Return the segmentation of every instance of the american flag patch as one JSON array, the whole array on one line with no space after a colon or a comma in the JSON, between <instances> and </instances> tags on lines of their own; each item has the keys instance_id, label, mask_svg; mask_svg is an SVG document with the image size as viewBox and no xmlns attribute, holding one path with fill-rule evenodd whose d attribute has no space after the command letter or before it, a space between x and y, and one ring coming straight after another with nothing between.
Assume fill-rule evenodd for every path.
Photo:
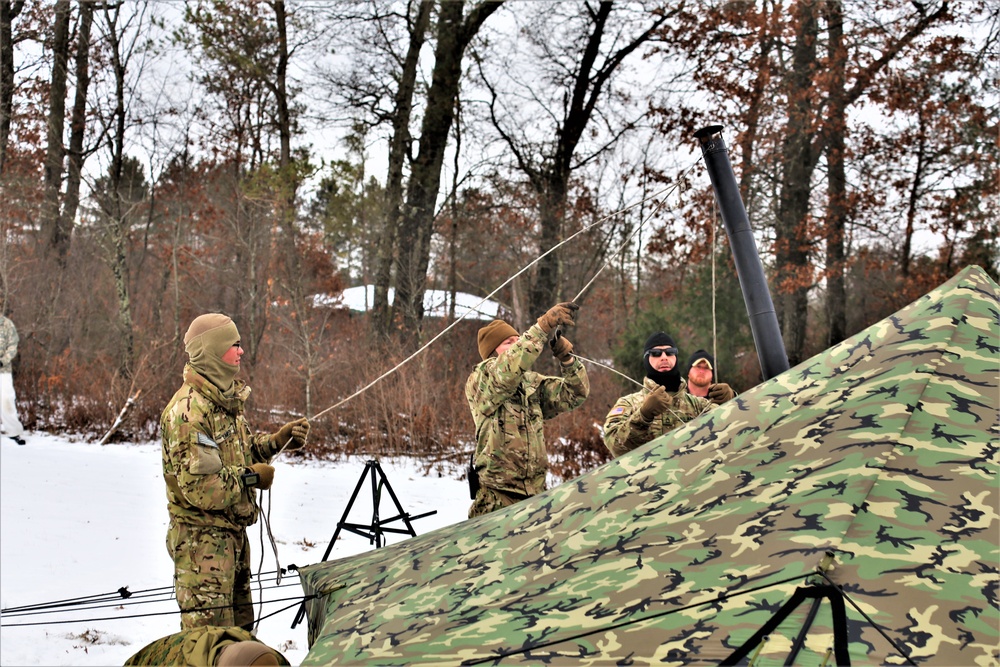
<instances>
[{"instance_id":1,"label":"american flag patch","mask_svg":"<svg viewBox=\"0 0 1000 667\"><path fill-rule=\"evenodd\" d=\"M625 407L621 406L614 408L610 413L610 415L618 415L622 414L625 410Z\"/></svg>"}]
</instances>

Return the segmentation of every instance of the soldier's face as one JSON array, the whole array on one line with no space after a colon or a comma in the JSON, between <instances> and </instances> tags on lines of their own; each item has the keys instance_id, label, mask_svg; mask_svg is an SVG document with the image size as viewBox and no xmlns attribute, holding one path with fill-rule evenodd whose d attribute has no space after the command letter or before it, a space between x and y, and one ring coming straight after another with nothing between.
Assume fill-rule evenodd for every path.
<instances>
[{"instance_id":1,"label":"soldier's face","mask_svg":"<svg viewBox=\"0 0 1000 667\"><path fill-rule=\"evenodd\" d=\"M511 347L518 340L518 336L511 336L506 339L496 348L497 357Z\"/></svg>"},{"instance_id":2,"label":"soldier's face","mask_svg":"<svg viewBox=\"0 0 1000 667\"><path fill-rule=\"evenodd\" d=\"M239 341L229 348L229 349L221 358L222 361L230 365L239 366L240 364L240 357L245 353Z\"/></svg>"},{"instance_id":3,"label":"soldier's face","mask_svg":"<svg viewBox=\"0 0 1000 667\"><path fill-rule=\"evenodd\" d=\"M713 372L711 368L708 364L707 360L701 359L690 369L688 379L693 385L705 387L711 384Z\"/></svg>"},{"instance_id":4,"label":"soldier's face","mask_svg":"<svg viewBox=\"0 0 1000 667\"><path fill-rule=\"evenodd\" d=\"M670 346L655 346L651 351L648 357L649 362L651 366L655 371L662 372L670 371L676 364L677 358L675 354L668 354L663 351L670 349ZM658 356L656 351L659 351Z\"/></svg>"}]
</instances>

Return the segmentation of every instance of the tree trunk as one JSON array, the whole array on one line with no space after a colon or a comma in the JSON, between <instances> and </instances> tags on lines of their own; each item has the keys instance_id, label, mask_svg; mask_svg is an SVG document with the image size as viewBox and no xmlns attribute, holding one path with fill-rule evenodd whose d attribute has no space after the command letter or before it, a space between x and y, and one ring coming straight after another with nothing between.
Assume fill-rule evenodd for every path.
<instances>
[{"instance_id":1,"label":"tree trunk","mask_svg":"<svg viewBox=\"0 0 1000 667\"><path fill-rule=\"evenodd\" d=\"M278 59L275 76L276 99L280 148L279 162L283 170L291 165L291 146L292 125L287 92L287 73L289 58L287 31L287 17L284 0L276 0L273 5L278 33ZM289 195L289 199L294 201L294 192Z\"/></svg>"},{"instance_id":2,"label":"tree trunk","mask_svg":"<svg viewBox=\"0 0 1000 667\"><path fill-rule=\"evenodd\" d=\"M418 338L423 312L423 303L436 201L440 185L440 175L448 137L454 117L455 103L459 90L461 64L465 49L487 17L501 6L500 2L485 2L476 6L467 18L463 20L464 0L445 0L440 4L433 74L421 130L418 155L411 173L400 233L399 267L396 296L393 306L393 317L402 324L402 334L412 342Z\"/></svg>"},{"instance_id":3,"label":"tree trunk","mask_svg":"<svg viewBox=\"0 0 1000 667\"><path fill-rule=\"evenodd\" d=\"M91 32L94 4L85 2L80 4L80 13L75 66L76 70L76 89L74 102L71 113L66 195L60 216L59 228L72 229L79 205L82 168L85 159L84 152L84 141L86 132L87 110L87 98L90 80L89 68L90 58Z\"/></svg>"},{"instance_id":4,"label":"tree trunk","mask_svg":"<svg viewBox=\"0 0 1000 667\"><path fill-rule=\"evenodd\" d=\"M816 66L816 47L817 25L814 3L801 2L796 5L797 28L792 57L792 68L787 77L788 106L786 132L782 146L781 165L782 173L775 236L775 252L778 278L776 307L790 363L794 366L802 360L807 322L807 292L812 283L809 261L807 228L809 220L809 202L811 190L811 177L815 162L812 151L814 111L812 105L814 90L813 76Z\"/></svg>"},{"instance_id":5,"label":"tree trunk","mask_svg":"<svg viewBox=\"0 0 1000 667\"><path fill-rule=\"evenodd\" d=\"M573 168L572 162L579 144L612 77L627 58L650 39L672 14L665 12L656 16L651 25L599 62L608 20L614 8L614 2L602 1L596 10L586 9L590 27L568 97L569 101L560 125L555 128L556 144L554 151L544 157L545 164L539 167L531 167L526 156L528 152L514 146L511 138L501 130L502 134L514 150L529 182L539 196L540 205L539 216L539 254L543 255L563 239L568 196ZM529 292L529 318L542 313L558 300L561 292L562 264L560 252L546 254L538 262L535 280Z\"/></svg>"},{"instance_id":6,"label":"tree trunk","mask_svg":"<svg viewBox=\"0 0 1000 667\"><path fill-rule=\"evenodd\" d=\"M451 202L451 219L448 252L448 284L449 296L448 319L453 322L456 318L456 304L458 288L457 283L457 245L459 210L458 206L460 162L462 137L461 130L461 108L459 104L455 126L455 141L454 162L452 172L451 192L449 198Z\"/></svg>"},{"instance_id":7,"label":"tree trunk","mask_svg":"<svg viewBox=\"0 0 1000 667\"><path fill-rule=\"evenodd\" d=\"M44 176L44 199L41 212L41 227L46 235L49 248L54 251L60 266L64 266L72 231L61 226L60 211L60 196L65 148L63 140L65 117L65 101L67 86L67 67L69 48L69 32L70 10L69 0L57 0L54 9L55 19L53 37L53 64L49 103L47 143Z\"/></svg>"},{"instance_id":8,"label":"tree trunk","mask_svg":"<svg viewBox=\"0 0 1000 667\"><path fill-rule=\"evenodd\" d=\"M564 212L566 204L568 173L561 173L557 168L544 175L545 182L539 214L540 233L539 240L539 255L546 252L560 242L563 237ZM542 257L538 263L536 278L531 288L529 299L529 314L540 315L557 302L560 289L561 275L561 263L558 251Z\"/></svg>"},{"instance_id":9,"label":"tree trunk","mask_svg":"<svg viewBox=\"0 0 1000 667\"><path fill-rule=\"evenodd\" d=\"M119 374L126 379L131 378L134 355L134 330L132 317L130 291L130 275L128 263L128 230L129 207L122 202L127 188L123 178L124 170L124 152L126 117L125 100L126 57L122 50L121 35L118 31L118 14L120 6L111 9L105 5L104 9L111 54L111 61L115 85L115 105L113 113L114 127L109 137L111 152L111 163L109 171L109 194L111 205L109 213L109 235L111 242L111 269L115 284L118 301L118 313L122 350L119 366ZM131 182L127 191L131 192Z\"/></svg>"},{"instance_id":10,"label":"tree trunk","mask_svg":"<svg viewBox=\"0 0 1000 667\"><path fill-rule=\"evenodd\" d=\"M277 61L273 86L277 116L277 128L279 139L278 201L277 206L278 221L282 228L281 240L284 247L282 262L286 268L286 286L294 300L305 299L302 282L301 261L297 246L298 234L295 224L296 211L295 202L298 183L296 170L292 164L291 151L292 121L287 86L287 75L289 59L285 4L283 0L276 0L273 4L278 38ZM300 320L299 325L304 326L305 322Z\"/></svg>"},{"instance_id":11,"label":"tree trunk","mask_svg":"<svg viewBox=\"0 0 1000 667\"><path fill-rule=\"evenodd\" d=\"M754 211L753 190L751 186L754 174L754 148L758 139L758 129L760 124L765 94L770 78L770 55L774 39L773 32L775 28L771 22L772 14L768 14L768 6L765 2L762 7L762 17L758 27L757 45L759 51L753 56L752 65L756 73L745 115L745 126L739 137L738 145L741 161L741 171L739 185L741 195L749 212Z\"/></svg>"},{"instance_id":12,"label":"tree trunk","mask_svg":"<svg viewBox=\"0 0 1000 667\"><path fill-rule=\"evenodd\" d=\"M827 346L834 346L847 336L845 274L845 239L849 208L845 167L846 133L846 106L845 93L847 52L843 42L843 9L841 0L828 0L826 7L829 37L830 86L826 152L828 164L828 210L826 224L826 253L828 329Z\"/></svg>"},{"instance_id":13,"label":"tree trunk","mask_svg":"<svg viewBox=\"0 0 1000 667\"><path fill-rule=\"evenodd\" d=\"M603 1L592 15L593 26L587 40L574 82L570 105L562 126L557 129L556 151L551 157L551 167L542 171L537 182L541 185L540 236L540 254L546 252L563 238L563 226L571 167L571 161L583 133L586 128L603 85L610 72L595 67L608 18L613 8L613 2ZM531 314L541 314L557 301L560 287L561 267L559 253L552 253L539 260L536 279L531 291L529 306Z\"/></svg>"},{"instance_id":14,"label":"tree trunk","mask_svg":"<svg viewBox=\"0 0 1000 667\"><path fill-rule=\"evenodd\" d=\"M384 195L384 225L382 234L378 235L375 262L374 289L372 311L372 329L378 336L388 336L390 328L390 309L388 301L388 293L392 280L397 257L397 241L403 203L403 171L410 144L409 126L417 77L420 52L425 42L433 6L431 1L418 3L409 43L394 101L392 120L392 133L389 150L387 180Z\"/></svg>"},{"instance_id":15,"label":"tree trunk","mask_svg":"<svg viewBox=\"0 0 1000 667\"><path fill-rule=\"evenodd\" d=\"M13 108L14 79L13 20L19 15L24 5L24 0L0 0L0 174L3 174L6 163Z\"/></svg>"},{"instance_id":16,"label":"tree trunk","mask_svg":"<svg viewBox=\"0 0 1000 667\"><path fill-rule=\"evenodd\" d=\"M917 111L918 119L917 145L914 150L916 161L912 182L909 189L906 216L906 223L899 263L901 276L904 282L909 278L912 258L912 241L915 229L920 199L920 193L924 186L924 171L926 167L927 133L927 122L923 110Z\"/></svg>"}]
</instances>

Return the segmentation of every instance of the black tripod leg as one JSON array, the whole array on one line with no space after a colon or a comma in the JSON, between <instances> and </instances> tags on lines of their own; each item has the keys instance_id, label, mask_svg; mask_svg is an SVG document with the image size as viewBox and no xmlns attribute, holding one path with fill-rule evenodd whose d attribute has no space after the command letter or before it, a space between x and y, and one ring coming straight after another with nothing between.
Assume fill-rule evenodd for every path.
<instances>
[{"instance_id":1,"label":"black tripod leg","mask_svg":"<svg viewBox=\"0 0 1000 667\"><path fill-rule=\"evenodd\" d=\"M375 465L381 478L382 483L389 494L399 515L403 520L408 532L411 536L415 537L416 533L410 521L409 515L404 511L386 476L379 463L376 460Z\"/></svg>"},{"instance_id":2,"label":"black tripod leg","mask_svg":"<svg viewBox=\"0 0 1000 667\"><path fill-rule=\"evenodd\" d=\"M330 554L343 525L344 525L363 485L368 471L372 469L372 477L374 485L374 472L373 467L378 465L376 461L366 461L366 467L359 479L344 512L322 557L321 562L327 560ZM300 606L290 628L294 629L302 620L306 613L306 605L304 601Z\"/></svg>"},{"instance_id":3,"label":"black tripod leg","mask_svg":"<svg viewBox=\"0 0 1000 667\"><path fill-rule=\"evenodd\" d=\"M326 561L332 551L332 549L343 524L347 523L347 519L360 491L365 479L366 474L372 465L378 465L371 461L367 461L365 470L362 474L358 481L350 499L340 520L337 525L334 535L325 551L321 560Z\"/></svg>"},{"instance_id":4,"label":"black tripod leg","mask_svg":"<svg viewBox=\"0 0 1000 667\"><path fill-rule=\"evenodd\" d=\"M371 481L373 504L373 512L371 524L372 530L372 540L377 548L381 548L383 544L381 524L379 517L379 506L381 494L381 483L378 476L384 477L381 472L380 465L377 460L371 462ZM380 475L375 475L377 470Z\"/></svg>"}]
</instances>

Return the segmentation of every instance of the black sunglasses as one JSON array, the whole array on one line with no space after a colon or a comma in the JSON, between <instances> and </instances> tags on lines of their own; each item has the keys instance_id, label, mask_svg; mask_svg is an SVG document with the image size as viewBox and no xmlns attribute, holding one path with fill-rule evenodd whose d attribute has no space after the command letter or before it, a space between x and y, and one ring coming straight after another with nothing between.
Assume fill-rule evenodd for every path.
<instances>
[{"instance_id":1,"label":"black sunglasses","mask_svg":"<svg viewBox=\"0 0 1000 667\"><path fill-rule=\"evenodd\" d=\"M678 351L677 348L669 347L665 349L652 349L646 352L646 355L655 358L657 358L663 355L676 356Z\"/></svg>"}]
</instances>

